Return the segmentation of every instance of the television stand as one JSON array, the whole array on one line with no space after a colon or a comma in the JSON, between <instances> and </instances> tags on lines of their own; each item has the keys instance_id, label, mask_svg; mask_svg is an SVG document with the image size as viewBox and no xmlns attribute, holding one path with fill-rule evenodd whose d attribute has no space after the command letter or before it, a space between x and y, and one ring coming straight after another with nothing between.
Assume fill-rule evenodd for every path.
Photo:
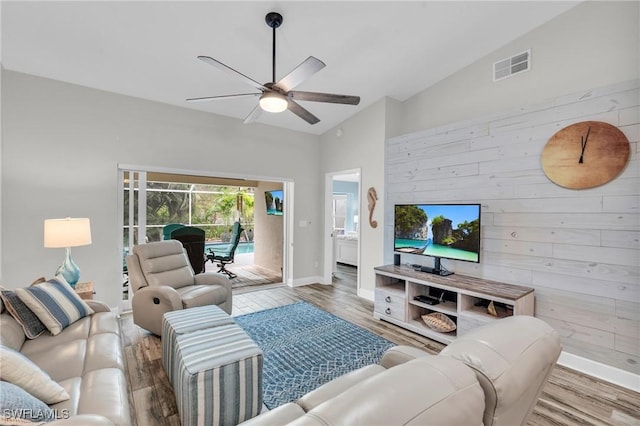
<instances>
[{"instance_id":1,"label":"television stand","mask_svg":"<svg viewBox=\"0 0 640 426\"><path fill-rule=\"evenodd\" d=\"M501 317L516 315L534 315L534 289L526 287L457 274L450 276L443 276L435 273L425 274L421 269L403 265L387 265L374 268L375 276L375 287L374 318L389 322L437 341L447 344L476 327L493 321ZM422 315L433 313L438 312L446 315L457 324L457 329L447 333L437 331L428 327L422 319ZM496 316L489 313L487 307L492 301ZM439 301L436 305L421 301L434 298Z\"/></svg>"}]
</instances>

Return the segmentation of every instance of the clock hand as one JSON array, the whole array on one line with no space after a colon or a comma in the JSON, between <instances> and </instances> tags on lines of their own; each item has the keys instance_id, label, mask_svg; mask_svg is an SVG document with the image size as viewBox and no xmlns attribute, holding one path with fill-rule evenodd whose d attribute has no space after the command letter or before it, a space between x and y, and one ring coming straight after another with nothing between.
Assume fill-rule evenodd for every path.
<instances>
[{"instance_id":1,"label":"clock hand","mask_svg":"<svg viewBox=\"0 0 640 426\"><path fill-rule=\"evenodd\" d=\"M581 148L582 148L580 157L578 163L581 164L583 163L583 157L586 146L590 132L590 126L587 133L585 138L581 136Z\"/></svg>"}]
</instances>

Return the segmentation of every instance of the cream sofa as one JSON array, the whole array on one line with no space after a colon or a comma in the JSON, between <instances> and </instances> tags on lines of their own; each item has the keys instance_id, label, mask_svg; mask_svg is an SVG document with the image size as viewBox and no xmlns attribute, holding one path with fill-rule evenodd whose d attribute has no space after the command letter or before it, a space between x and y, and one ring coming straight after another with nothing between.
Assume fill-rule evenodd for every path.
<instances>
[{"instance_id":1,"label":"cream sofa","mask_svg":"<svg viewBox=\"0 0 640 426\"><path fill-rule=\"evenodd\" d=\"M431 355L419 349L405 346L393 347L385 353L380 365L370 365L340 377L307 394L294 403L288 403L244 422L242 426L275 425L420 425L509 426L524 425L529 417L561 351L558 334L542 320L527 316L516 316L495 321L472 331L457 339L437 355Z\"/></svg>"},{"instance_id":2,"label":"cream sofa","mask_svg":"<svg viewBox=\"0 0 640 426\"><path fill-rule=\"evenodd\" d=\"M0 299L0 344L19 352L30 360L47 374L69 394L69 399L49 406L53 409L58 419L46 424L71 426L126 425L131 425L122 347L120 339L120 327L117 315L111 311L107 305L96 301L86 301L94 313L78 320L67 327L59 334L54 336L47 332L31 340L26 338L22 327L7 311Z\"/></svg>"}]
</instances>

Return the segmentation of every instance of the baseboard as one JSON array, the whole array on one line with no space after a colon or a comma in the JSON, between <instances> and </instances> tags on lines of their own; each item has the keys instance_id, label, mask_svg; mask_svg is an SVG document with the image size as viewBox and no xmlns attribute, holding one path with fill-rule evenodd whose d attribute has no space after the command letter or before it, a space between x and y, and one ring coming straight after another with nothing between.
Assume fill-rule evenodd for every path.
<instances>
[{"instance_id":1,"label":"baseboard","mask_svg":"<svg viewBox=\"0 0 640 426\"><path fill-rule=\"evenodd\" d=\"M375 299L375 294L373 290L359 288L357 292L357 295L362 298L366 299L370 301L374 301Z\"/></svg>"},{"instance_id":2,"label":"baseboard","mask_svg":"<svg viewBox=\"0 0 640 426\"><path fill-rule=\"evenodd\" d=\"M640 392L640 376L615 367L610 366L572 354L563 351L558 360L558 364L603 380L631 390L636 392Z\"/></svg>"}]
</instances>

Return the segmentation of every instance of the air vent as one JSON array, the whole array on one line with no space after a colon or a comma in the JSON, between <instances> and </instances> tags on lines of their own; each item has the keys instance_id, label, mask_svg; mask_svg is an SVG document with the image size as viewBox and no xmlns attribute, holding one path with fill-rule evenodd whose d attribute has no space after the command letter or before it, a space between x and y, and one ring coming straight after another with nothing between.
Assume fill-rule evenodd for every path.
<instances>
[{"instance_id":1,"label":"air vent","mask_svg":"<svg viewBox=\"0 0 640 426\"><path fill-rule=\"evenodd\" d=\"M493 64L493 81L498 81L529 70L531 61L531 50L529 50L522 52L505 59L498 61Z\"/></svg>"}]
</instances>

